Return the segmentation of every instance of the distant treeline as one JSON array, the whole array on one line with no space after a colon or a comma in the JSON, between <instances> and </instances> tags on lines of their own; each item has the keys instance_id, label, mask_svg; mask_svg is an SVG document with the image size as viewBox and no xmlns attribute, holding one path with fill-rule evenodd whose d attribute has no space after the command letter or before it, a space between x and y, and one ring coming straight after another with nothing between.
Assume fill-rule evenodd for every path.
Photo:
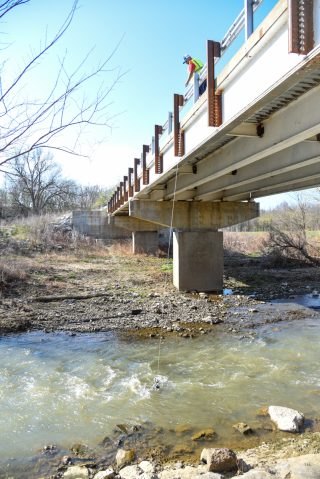
<instances>
[{"instance_id":1,"label":"distant treeline","mask_svg":"<svg viewBox=\"0 0 320 479\"><path fill-rule=\"evenodd\" d=\"M293 203L283 202L274 208L267 210L261 210L260 217L226 228L227 231L242 232L269 232L271 227L280 227L283 223L284 215L286 218L287 229L291 230L296 229L297 218L300 218L300 222L304 222L304 226L307 231L320 231L320 192L311 197L299 194L298 193L295 200ZM291 222L293 226L289 226ZM290 223L290 217L292 220Z\"/></svg>"}]
</instances>

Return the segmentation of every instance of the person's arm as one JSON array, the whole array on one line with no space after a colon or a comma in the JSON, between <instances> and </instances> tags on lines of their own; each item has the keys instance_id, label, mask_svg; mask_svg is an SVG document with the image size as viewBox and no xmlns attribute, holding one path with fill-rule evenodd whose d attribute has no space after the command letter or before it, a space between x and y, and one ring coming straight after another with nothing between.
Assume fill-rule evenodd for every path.
<instances>
[{"instance_id":1,"label":"person's arm","mask_svg":"<svg viewBox=\"0 0 320 479\"><path fill-rule=\"evenodd\" d=\"M193 75L195 68L195 66L193 62L190 62L189 65L189 75L187 80L185 84L185 87L187 87Z\"/></svg>"}]
</instances>

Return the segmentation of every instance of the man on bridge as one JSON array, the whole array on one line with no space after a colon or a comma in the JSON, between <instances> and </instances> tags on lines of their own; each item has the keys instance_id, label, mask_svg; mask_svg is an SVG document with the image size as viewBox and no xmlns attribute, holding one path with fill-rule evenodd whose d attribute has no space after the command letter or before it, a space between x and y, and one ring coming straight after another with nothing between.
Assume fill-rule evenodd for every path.
<instances>
[{"instance_id":1,"label":"man on bridge","mask_svg":"<svg viewBox=\"0 0 320 479\"><path fill-rule=\"evenodd\" d=\"M199 74L203 66L203 64L200 60L193 58L189 55L185 55L183 64L184 63L188 64L188 69L189 75L185 84L186 88L187 87L191 79L195 73ZM206 79L200 86L199 91L200 96L206 89Z\"/></svg>"}]
</instances>

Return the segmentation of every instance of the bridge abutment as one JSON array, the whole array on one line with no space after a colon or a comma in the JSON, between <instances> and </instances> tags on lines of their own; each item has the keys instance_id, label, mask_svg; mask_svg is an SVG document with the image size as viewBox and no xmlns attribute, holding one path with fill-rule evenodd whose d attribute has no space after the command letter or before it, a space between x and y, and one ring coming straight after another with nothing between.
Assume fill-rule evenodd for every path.
<instances>
[{"instance_id":1,"label":"bridge abutment","mask_svg":"<svg viewBox=\"0 0 320 479\"><path fill-rule=\"evenodd\" d=\"M207 231L203 230L193 231L177 231L173 233L173 281L174 285L179 291L185 291L220 292L223 288L223 233L216 231Z\"/></svg>"}]
</instances>

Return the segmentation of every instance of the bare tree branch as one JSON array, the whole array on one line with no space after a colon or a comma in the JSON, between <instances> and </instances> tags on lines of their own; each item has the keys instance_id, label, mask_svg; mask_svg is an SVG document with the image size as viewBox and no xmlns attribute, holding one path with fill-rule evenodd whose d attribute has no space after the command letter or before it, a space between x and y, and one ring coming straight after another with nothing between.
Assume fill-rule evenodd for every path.
<instances>
[{"instance_id":1,"label":"bare tree branch","mask_svg":"<svg viewBox=\"0 0 320 479\"><path fill-rule=\"evenodd\" d=\"M24 156L40 147L56 149L70 154L79 155L83 153L77 149L80 136L86 128L94 127L96 132L101 131L105 134L111 127L111 120L116 116L109 113L110 102L106 100L124 74L119 68L108 68L108 64L118 47L120 42L115 47L108 57L91 70L87 71L88 64L93 54L92 48L72 71L68 73L67 58L66 52L60 60L53 83L43 100L30 100L24 93L23 81L35 66L39 66L46 55L62 38L65 33L69 29L78 6L78 0L74 0L70 11L59 30L28 62L8 86L4 88L5 70L5 64L0 69L0 117L2 123L0 133L0 171L4 172L8 171L8 165L15 159ZM28 0L8 0L0 4L0 18L14 8L30 1ZM61 136L68 130L68 139L74 139L73 145L61 141ZM106 76L115 77L106 86ZM98 81L100 86L95 86Z\"/></svg>"}]
</instances>

